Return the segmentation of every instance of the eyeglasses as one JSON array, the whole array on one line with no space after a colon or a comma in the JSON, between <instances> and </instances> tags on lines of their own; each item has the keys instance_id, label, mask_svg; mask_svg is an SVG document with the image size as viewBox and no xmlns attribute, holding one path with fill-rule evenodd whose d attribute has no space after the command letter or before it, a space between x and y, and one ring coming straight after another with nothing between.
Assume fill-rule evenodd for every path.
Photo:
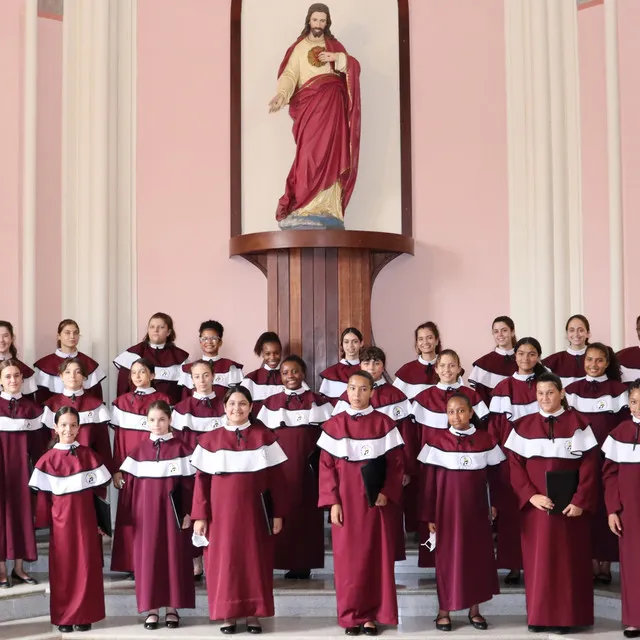
<instances>
[{"instance_id":1,"label":"eyeglasses","mask_svg":"<svg viewBox=\"0 0 640 640\"><path fill-rule=\"evenodd\" d=\"M212 343L216 343L218 342L222 339L218 337L200 337L200 342L205 343L210 342Z\"/></svg>"}]
</instances>

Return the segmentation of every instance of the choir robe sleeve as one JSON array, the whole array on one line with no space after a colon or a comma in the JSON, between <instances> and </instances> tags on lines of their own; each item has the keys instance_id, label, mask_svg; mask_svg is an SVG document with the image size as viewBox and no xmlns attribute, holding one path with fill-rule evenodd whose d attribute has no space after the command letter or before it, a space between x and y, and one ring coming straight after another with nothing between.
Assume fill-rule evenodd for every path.
<instances>
[{"instance_id":1,"label":"choir robe sleeve","mask_svg":"<svg viewBox=\"0 0 640 640\"><path fill-rule=\"evenodd\" d=\"M602 476L604 487L604 495L607 514L619 513L622 509L619 487L619 464L609 459L605 459L602 472Z\"/></svg>"},{"instance_id":2,"label":"choir robe sleeve","mask_svg":"<svg viewBox=\"0 0 640 640\"><path fill-rule=\"evenodd\" d=\"M505 479L508 478L508 461L504 461L497 465L492 465L487 467L487 475L491 505L499 510L501 506L505 490Z\"/></svg>"},{"instance_id":3,"label":"choir robe sleeve","mask_svg":"<svg viewBox=\"0 0 640 640\"><path fill-rule=\"evenodd\" d=\"M508 455L509 470L512 487L518 499L519 508L522 509L528 504L531 497L539 493L536 487L531 481L526 468L527 459L509 450Z\"/></svg>"},{"instance_id":4,"label":"choir robe sleeve","mask_svg":"<svg viewBox=\"0 0 640 640\"><path fill-rule=\"evenodd\" d=\"M48 444L51 439L49 429L45 428L41 428L27 433L27 444L28 454L34 466L39 459L46 451Z\"/></svg>"},{"instance_id":5,"label":"choir robe sleeve","mask_svg":"<svg viewBox=\"0 0 640 640\"><path fill-rule=\"evenodd\" d=\"M52 507L52 497L51 493L43 491L37 491L35 505L35 528L40 529L49 528L52 524L52 519L51 515Z\"/></svg>"},{"instance_id":6,"label":"choir robe sleeve","mask_svg":"<svg viewBox=\"0 0 640 640\"><path fill-rule=\"evenodd\" d=\"M404 419L397 425L405 445L403 449L404 473L415 479L418 474L419 463L417 459L420 449L419 426L409 417Z\"/></svg>"},{"instance_id":7,"label":"choir robe sleeve","mask_svg":"<svg viewBox=\"0 0 640 640\"><path fill-rule=\"evenodd\" d=\"M290 507L290 501L288 498L289 492L287 488L286 478L284 474L283 465L282 464L269 467L268 472L269 477L268 482L273 504L273 517L284 517L288 514Z\"/></svg>"},{"instance_id":8,"label":"choir robe sleeve","mask_svg":"<svg viewBox=\"0 0 640 640\"><path fill-rule=\"evenodd\" d=\"M110 441L108 423L106 422L93 424L94 434L93 441L93 447L103 463L112 475L120 468L115 466Z\"/></svg>"},{"instance_id":9,"label":"choir robe sleeve","mask_svg":"<svg viewBox=\"0 0 640 640\"><path fill-rule=\"evenodd\" d=\"M402 481L405 471L404 464L403 451L399 448L395 448L385 454L386 458L386 477L384 485L381 492L388 500L398 505L402 504Z\"/></svg>"},{"instance_id":10,"label":"choir robe sleeve","mask_svg":"<svg viewBox=\"0 0 640 640\"><path fill-rule=\"evenodd\" d=\"M118 509L118 519L121 524L126 525L134 525L135 501L136 481L135 477L123 471L123 478L125 483L129 485L129 491L119 491L118 496L117 511Z\"/></svg>"},{"instance_id":11,"label":"choir robe sleeve","mask_svg":"<svg viewBox=\"0 0 640 640\"><path fill-rule=\"evenodd\" d=\"M491 413L488 419L488 433L493 436L497 443L502 447L506 441L511 429L511 424L504 413Z\"/></svg>"},{"instance_id":12,"label":"choir robe sleeve","mask_svg":"<svg viewBox=\"0 0 640 640\"><path fill-rule=\"evenodd\" d=\"M211 521L212 514L210 501L211 481L211 475L197 470L194 485L191 512L191 516L192 520L200 520Z\"/></svg>"},{"instance_id":13,"label":"choir robe sleeve","mask_svg":"<svg viewBox=\"0 0 640 640\"><path fill-rule=\"evenodd\" d=\"M426 465L424 476L421 483L419 510L418 515L421 522L430 523L435 523L436 519L437 469L432 465Z\"/></svg>"},{"instance_id":14,"label":"choir robe sleeve","mask_svg":"<svg viewBox=\"0 0 640 640\"><path fill-rule=\"evenodd\" d=\"M193 507L193 498L194 494L195 478L192 476L182 476L180 482L180 489L182 504L186 506L186 505L190 505L190 509L194 508Z\"/></svg>"},{"instance_id":15,"label":"choir robe sleeve","mask_svg":"<svg viewBox=\"0 0 640 640\"><path fill-rule=\"evenodd\" d=\"M326 451L321 451L319 466L319 494L318 507L330 507L336 504L341 504L338 469L336 467L336 459Z\"/></svg>"},{"instance_id":16,"label":"choir robe sleeve","mask_svg":"<svg viewBox=\"0 0 640 640\"><path fill-rule=\"evenodd\" d=\"M579 507L585 511L595 514L597 507L600 471L600 450L596 447L583 454L579 470L579 479L578 488L571 501L573 505Z\"/></svg>"}]
</instances>

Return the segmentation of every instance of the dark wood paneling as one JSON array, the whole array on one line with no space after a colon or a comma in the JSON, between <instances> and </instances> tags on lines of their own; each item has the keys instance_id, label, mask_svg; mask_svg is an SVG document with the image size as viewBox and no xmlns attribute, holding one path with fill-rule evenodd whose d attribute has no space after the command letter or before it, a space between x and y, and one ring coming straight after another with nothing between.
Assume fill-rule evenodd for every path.
<instances>
[{"instance_id":1,"label":"dark wood paneling","mask_svg":"<svg viewBox=\"0 0 640 640\"><path fill-rule=\"evenodd\" d=\"M337 362L339 358L339 334L340 330L339 326L338 289L338 249L326 249L326 271L325 275L326 289L326 356L327 367Z\"/></svg>"},{"instance_id":2,"label":"dark wood paneling","mask_svg":"<svg viewBox=\"0 0 640 640\"><path fill-rule=\"evenodd\" d=\"M400 94L400 127L401 149L401 227L403 236L411 237L413 233L412 184L412 155L411 142L412 138L411 117L410 29L409 8L409 0L398 0L399 20L399 72Z\"/></svg>"},{"instance_id":3,"label":"dark wood paneling","mask_svg":"<svg viewBox=\"0 0 640 640\"><path fill-rule=\"evenodd\" d=\"M315 370L315 350L314 346L316 333L314 323L314 315L316 312L314 266L314 249L302 249L301 254L301 310L302 344L301 355L307 365L307 369L310 380L314 379L313 373ZM320 327L318 333L324 332L324 327ZM324 269L322 269L321 277L324 281Z\"/></svg>"},{"instance_id":4,"label":"dark wood paneling","mask_svg":"<svg viewBox=\"0 0 640 640\"><path fill-rule=\"evenodd\" d=\"M241 24L242 0L231 0L230 24L230 159L230 237L239 236L242 232L242 167L241 146L242 142L241 103L241 84L242 80L241 71L242 48L241 39Z\"/></svg>"},{"instance_id":5,"label":"dark wood paneling","mask_svg":"<svg viewBox=\"0 0 640 640\"><path fill-rule=\"evenodd\" d=\"M290 299L289 276L289 253L286 251L277 251L277 258L278 282L278 307L277 311L278 317L278 333L282 343L283 348L285 352L289 350L290 332Z\"/></svg>"},{"instance_id":6,"label":"dark wood paneling","mask_svg":"<svg viewBox=\"0 0 640 640\"><path fill-rule=\"evenodd\" d=\"M318 388L319 373L327 367L327 334L328 330L327 299L327 291L326 280L327 272L326 249L308 249L313 255L313 299L314 303L312 324L313 328L313 355L314 367L309 369L309 384L314 388Z\"/></svg>"},{"instance_id":7,"label":"dark wood paneling","mask_svg":"<svg viewBox=\"0 0 640 640\"><path fill-rule=\"evenodd\" d=\"M278 257L277 252L270 252L267 256L267 282L268 304L268 331L279 332L278 317L279 291L278 288Z\"/></svg>"},{"instance_id":8,"label":"dark wood paneling","mask_svg":"<svg viewBox=\"0 0 640 640\"><path fill-rule=\"evenodd\" d=\"M302 288L301 275L301 249L292 249L289 253L289 284L290 306L290 321L289 352L300 354L302 351L302 325L301 292Z\"/></svg>"}]
</instances>

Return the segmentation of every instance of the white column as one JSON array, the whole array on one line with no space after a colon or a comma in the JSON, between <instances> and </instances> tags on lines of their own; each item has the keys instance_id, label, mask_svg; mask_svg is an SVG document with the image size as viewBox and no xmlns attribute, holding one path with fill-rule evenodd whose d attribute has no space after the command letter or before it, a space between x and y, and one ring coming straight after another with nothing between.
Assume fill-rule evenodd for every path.
<instances>
[{"instance_id":1,"label":"white column","mask_svg":"<svg viewBox=\"0 0 640 640\"><path fill-rule=\"evenodd\" d=\"M22 310L21 350L23 359L27 362L33 362L36 358L35 348L36 344L36 195L37 191L36 174L37 153L36 149L37 131L37 97L38 9L37 0L24 0L24 75L23 98L23 144L22 167Z\"/></svg>"},{"instance_id":2,"label":"white column","mask_svg":"<svg viewBox=\"0 0 640 640\"><path fill-rule=\"evenodd\" d=\"M546 355L564 345L564 324L569 314L582 311L582 235L581 220L577 16L575 0L505 0L505 31L507 90L510 241L510 289L511 311L520 333L539 337Z\"/></svg>"},{"instance_id":3,"label":"white column","mask_svg":"<svg viewBox=\"0 0 640 640\"><path fill-rule=\"evenodd\" d=\"M622 175L620 107L618 28L618 0L605 0L604 6L605 20L606 103L607 107L608 163L610 281L610 301L611 345L616 351L624 346L624 321L625 317L624 294L624 249L623 226Z\"/></svg>"}]
</instances>

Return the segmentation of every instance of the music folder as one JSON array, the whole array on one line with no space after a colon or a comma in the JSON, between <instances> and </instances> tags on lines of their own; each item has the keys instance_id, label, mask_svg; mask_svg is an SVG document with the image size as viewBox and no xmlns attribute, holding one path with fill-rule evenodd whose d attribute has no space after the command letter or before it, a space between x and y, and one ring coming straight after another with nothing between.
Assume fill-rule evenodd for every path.
<instances>
[{"instance_id":1,"label":"music folder","mask_svg":"<svg viewBox=\"0 0 640 640\"><path fill-rule=\"evenodd\" d=\"M176 522L178 529L182 531L182 525L184 518L185 514L183 509L181 488L178 486L171 490L168 494L169 499Z\"/></svg>"},{"instance_id":2,"label":"music folder","mask_svg":"<svg viewBox=\"0 0 640 640\"><path fill-rule=\"evenodd\" d=\"M381 492L386 480L386 471L387 467L385 454L369 461L361 467L361 473L365 489L365 491L369 507L375 506L378 495Z\"/></svg>"},{"instance_id":3,"label":"music folder","mask_svg":"<svg viewBox=\"0 0 640 640\"><path fill-rule=\"evenodd\" d=\"M263 512L265 519L267 530L269 535L273 535L273 522L274 514L273 505L273 501L269 488L260 495Z\"/></svg>"},{"instance_id":4,"label":"music folder","mask_svg":"<svg viewBox=\"0 0 640 640\"><path fill-rule=\"evenodd\" d=\"M94 493L94 505L96 513L98 527L109 537L113 537L113 534L111 522L111 518L110 503L104 500Z\"/></svg>"},{"instance_id":5,"label":"music folder","mask_svg":"<svg viewBox=\"0 0 640 640\"><path fill-rule=\"evenodd\" d=\"M578 470L575 469L571 470L558 470L546 472L546 487L547 495L554 504L554 508L548 513L559 515L570 504L572 499L578 488L579 477Z\"/></svg>"}]
</instances>

